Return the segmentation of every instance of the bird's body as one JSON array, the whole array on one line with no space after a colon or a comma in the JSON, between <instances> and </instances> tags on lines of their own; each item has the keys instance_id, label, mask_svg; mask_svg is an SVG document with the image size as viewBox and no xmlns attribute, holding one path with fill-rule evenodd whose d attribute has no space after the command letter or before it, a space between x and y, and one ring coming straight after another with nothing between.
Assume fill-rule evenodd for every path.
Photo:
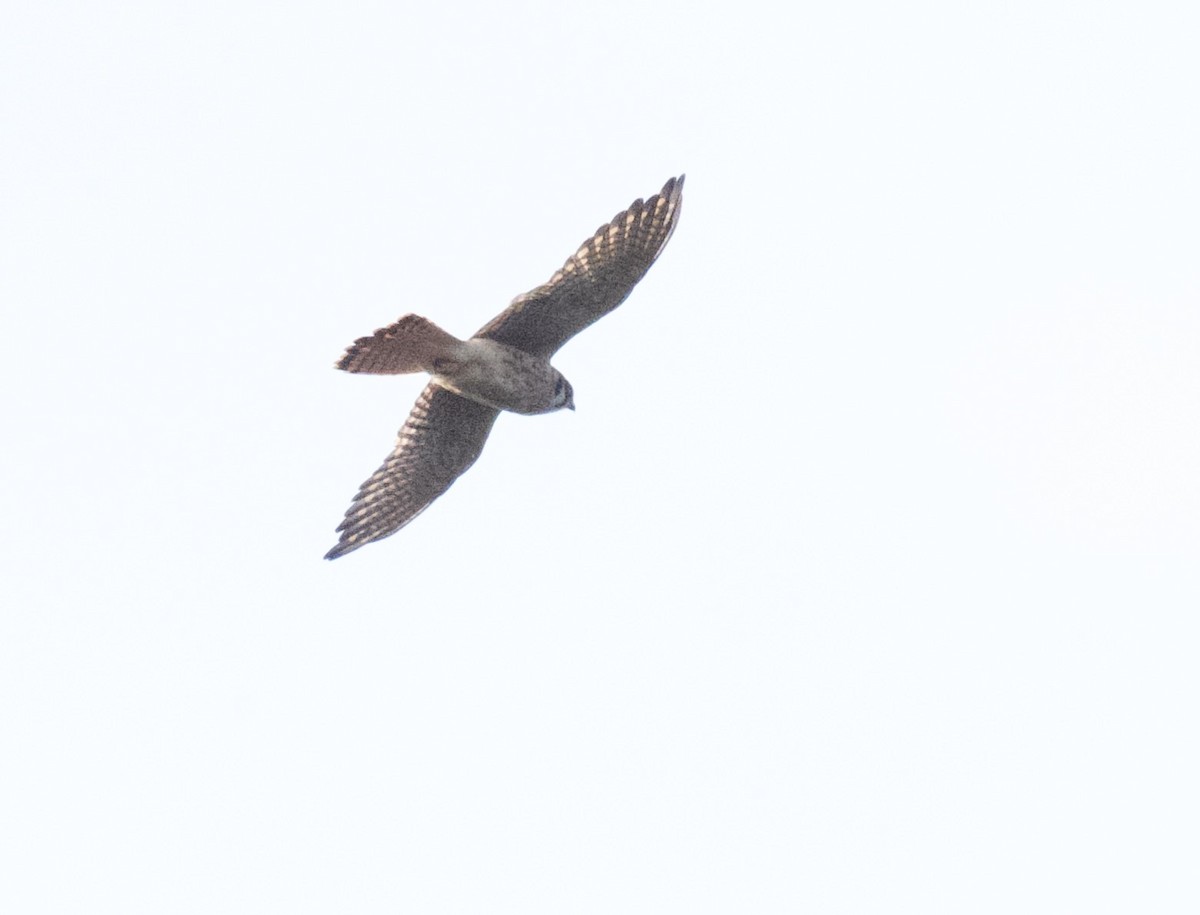
<instances>
[{"instance_id":1,"label":"bird's body","mask_svg":"<svg viewBox=\"0 0 1200 915\"><path fill-rule=\"evenodd\" d=\"M400 432L393 453L359 491L338 530L342 539L325 556L330 560L399 530L438 497L476 460L500 410L532 415L574 407L572 386L550 363L551 356L571 337L619 305L658 256L674 229L680 208L683 177L670 179L658 195L636 202L595 233L547 283L519 297L470 339L461 341L423 317L411 314L353 343L336 367L353 373L396 374L425 371L432 376Z\"/></svg>"},{"instance_id":2,"label":"bird's body","mask_svg":"<svg viewBox=\"0 0 1200 915\"><path fill-rule=\"evenodd\" d=\"M545 359L534 356L510 346L485 339L473 338L463 343L460 361L433 374L433 381L461 396L500 410L529 415L550 412L566 407L574 410L571 387L564 377Z\"/></svg>"}]
</instances>

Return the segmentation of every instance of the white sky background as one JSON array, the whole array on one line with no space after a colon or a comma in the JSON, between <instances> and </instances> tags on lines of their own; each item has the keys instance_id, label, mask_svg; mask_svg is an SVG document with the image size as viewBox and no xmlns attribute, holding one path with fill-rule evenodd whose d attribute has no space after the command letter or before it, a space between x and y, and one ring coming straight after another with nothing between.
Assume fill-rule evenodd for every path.
<instances>
[{"instance_id":1,"label":"white sky background","mask_svg":"<svg viewBox=\"0 0 1200 915\"><path fill-rule=\"evenodd\" d=\"M1196 912L1200 565L1200 14L1192 3L818 4L781 12L783 4L299 4L239 2L10 5L0 21L0 283L5 450L0 640L0 911L141 913ZM320 561L357 486L381 463L423 380L342 375L331 366L348 342L413 310L466 335L554 270L597 225L683 170L688 177L681 225L663 256L621 309L570 343L555 361L575 386L578 413L501 418L479 463L409 529L333 563Z\"/></svg>"}]
</instances>

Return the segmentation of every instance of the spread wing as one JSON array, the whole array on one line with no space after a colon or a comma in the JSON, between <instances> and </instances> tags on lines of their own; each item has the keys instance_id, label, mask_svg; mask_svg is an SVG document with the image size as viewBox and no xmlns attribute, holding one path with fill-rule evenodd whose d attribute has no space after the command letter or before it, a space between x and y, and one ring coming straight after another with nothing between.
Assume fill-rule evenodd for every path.
<instances>
[{"instance_id":1,"label":"spread wing","mask_svg":"<svg viewBox=\"0 0 1200 915\"><path fill-rule=\"evenodd\" d=\"M474 336L502 342L542 358L549 358L570 338L618 306L627 296L657 258L673 232L680 212L684 176L668 180L661 192L644 201L640 199L595 232L547 283L522 295Z\"/></svg>"},{"instance_id":2,"label":"spread wing","mask_svg":"<svg viewBox=\"0 0 1200 915\"><path fill-rule=\"evenodd\" d=\"M340 541L326 554L325 559L335 559L368 543L390 535L406 525L444 492L477 459L498 414L497 410L459 396L431 382L422 392L400 432L395 449L380 468L361 486L339 527Z\"/></svg>"}]
</instances>

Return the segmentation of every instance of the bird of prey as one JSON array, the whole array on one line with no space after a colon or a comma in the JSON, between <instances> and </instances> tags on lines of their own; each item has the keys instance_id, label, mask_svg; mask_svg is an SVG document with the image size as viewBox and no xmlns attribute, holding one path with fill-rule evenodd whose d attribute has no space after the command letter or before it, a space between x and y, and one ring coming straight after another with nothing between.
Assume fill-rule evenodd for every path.
<instances>
[{"instance_id":1,"label":"bird of prey","mask_svg":"<svg viewBox=\"0 0 1200 915\"><path fill-rule=\"evenodd\" d=\"M596 231L546 283L520 296L468 340L460 340L414 313L352 343L335 367L352 373L395 374L426 372L432 375L398 434L397 444L382 466L361 486L338 529L340 540L324 557L334 559L399 530L425 509L477 460L499 411L536 414L574 408L572 385L550 364L551 356L572 337L617 307L628 295L663 250L679 219L684 176L669 179L657 195L635 202Z\"/></svg>"}]
</instances>

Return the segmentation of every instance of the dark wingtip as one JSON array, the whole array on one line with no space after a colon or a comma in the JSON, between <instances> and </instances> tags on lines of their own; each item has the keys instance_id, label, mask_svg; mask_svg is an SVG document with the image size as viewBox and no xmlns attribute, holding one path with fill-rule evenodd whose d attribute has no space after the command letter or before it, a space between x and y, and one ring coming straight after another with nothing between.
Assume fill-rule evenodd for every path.
<instances>
[{"instance_id":1,"label":"dark wingtip","mask_svg":"<svg viewBox=\"0 0 1200 915\"><path fill-rule=\"evenodd\" d=\"M328 551L323 558L326 560L334 560L354 550L363 545L362 543L356 543L343 540Z\"/></svg>"}]
</instances>

